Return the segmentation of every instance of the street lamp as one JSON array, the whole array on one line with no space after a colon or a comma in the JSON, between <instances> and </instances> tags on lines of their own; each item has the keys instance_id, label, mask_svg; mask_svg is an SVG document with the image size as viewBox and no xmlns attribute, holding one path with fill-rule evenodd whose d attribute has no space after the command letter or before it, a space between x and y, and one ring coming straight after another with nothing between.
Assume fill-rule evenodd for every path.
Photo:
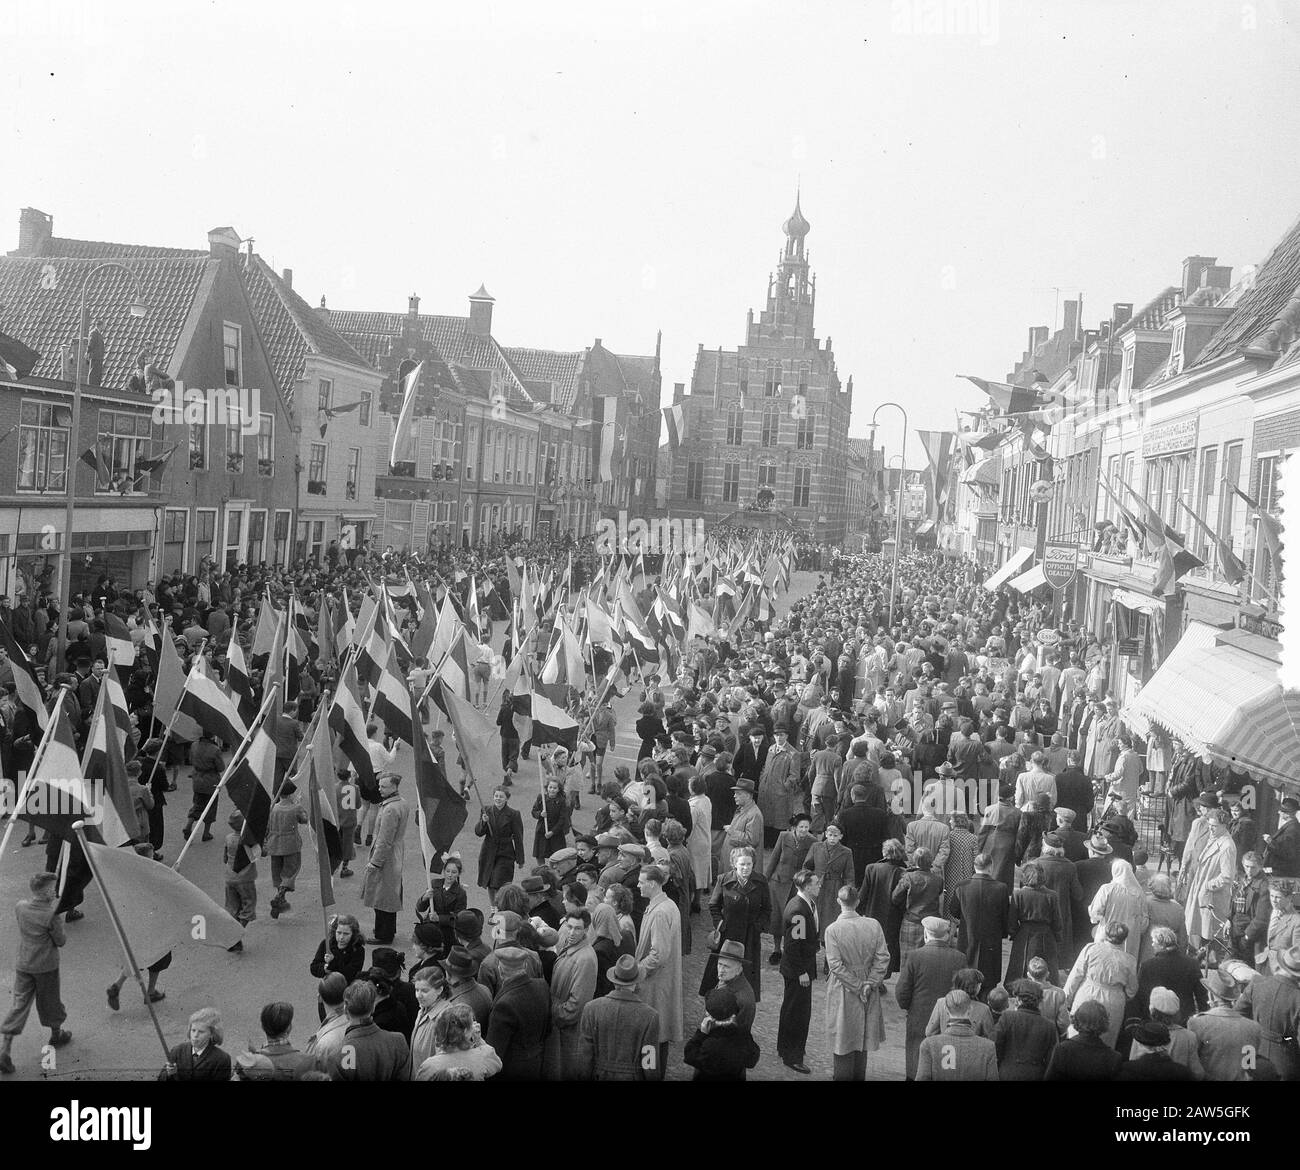
<instances>
[{"instance_id":1,"label":"street lamp","mask_svg":"<svg viewBox=\"0 0 1300 1170\"><path fill-rule=\"evenodd\" d=\"M901 543L901 536L905 471L905 456L907 436L907 413L900 404L891 401L880 404L873 413L871 424L871 438L873 449L879 411L887 407L892 407L899 410L903 419L903 427L900 460L899 493L896 521L895 546L893 556L891 578L891 590L889 599L887 624L892 631L897 582L898 560Z\"/></svg>"},{"instance_id":2,"label":"street lamp","mask_svg":"<svg viewBox=\"0 0 1300 1170\"><path fill-rule=\"evenodd\" d=\"M129 276L134 286L135 296L129 306L130 316L143 319L149 311L143 299L138 274L124 263L110 260L99 264L88 272L81 286L74 381L71 429L65 459L66 495L63 540L60 556L60 580L59 591L60 611L57 644L56 670L67 669L66 660L72 560L72 534L74 525L76 460L74 452L79 436L85 354L84 348L89 329L88 320L87 293L90 283L97 273L110 268L120 269Z\"/></svg>"}]
</instances>

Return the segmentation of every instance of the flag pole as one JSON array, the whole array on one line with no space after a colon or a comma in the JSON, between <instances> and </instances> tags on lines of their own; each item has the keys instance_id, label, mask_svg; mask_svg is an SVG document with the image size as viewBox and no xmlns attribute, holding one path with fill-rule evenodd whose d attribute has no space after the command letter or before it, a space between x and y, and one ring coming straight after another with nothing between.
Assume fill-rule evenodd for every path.
<instances>
[{"instance_id":1,"label":"flag pole","mask_svg":"<svg viewBox=\"0 0 1300 1170\"><path fill-rule=\"evenodd\" d=\"M32 764L24 776L22 787L17 793L14 808L10 815L4 834L0 841L0 859L1 861L10 838L32 787L34 775L45 754L48 742L58 721L67 691L61 687L54 708L50 715L46 728L33 759Z\"/></svg>"},{"instance_id":2,"label":"flag pole","mask_svg":"<svg viewBox=\"0 0 1300 1170\"><path fill-rule=\"evenodd\" d=\"M200 833L208 812L215 804L219 795L236 767L245 759L258 731L264 722L270 708L271 701L278 692L279 683L272 683L264 699L262 707L252 726L232 757L202 813L194 823L190 834L172 866L178 872L180 865L195 839Z\"/></svg>"},{"instance_id":3,"label":"flag pole","mask_svg":"<svg viewBox=\"0 0 1300 1170\"><path fill-rule=\"evenodd\" d=\"M85 821L78 821L71 826L76 834L94 879L103 899L116 935L125 955L128 967L135 978L164 1054L165 1062L170 1063L170 1052L155 1009L149 997L145 981L111 897L103 881L84 833Z\"/></svg>"}]
</instances>

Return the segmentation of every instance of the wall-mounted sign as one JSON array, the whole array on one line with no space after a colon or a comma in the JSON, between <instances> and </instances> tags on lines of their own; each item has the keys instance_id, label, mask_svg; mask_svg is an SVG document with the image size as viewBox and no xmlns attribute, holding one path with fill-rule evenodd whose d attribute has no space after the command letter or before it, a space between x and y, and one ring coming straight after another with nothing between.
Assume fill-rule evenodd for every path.
<instances>
[{"instance_id":1,"label":"wall-mounted sign","mask_svg":"<svg viewBox=\"0 0 1300 1170\"><path fill-rule=\"evenodd\" d=\"M1044 547L1042 567L1047 582L1054 588L1063 589L1073 581L1078 569L1079 546L1075 543L1057 542L1047 542Z\"/></svg>"},{"instance_id":2,"label":"wall-mounted sign","mask_svg":"<svg viewBox=\"0 0 1300 1170\"><path fill-rule=\"evenodd\" d=\"M1142 452L1144 458L1148 458L1174 452L1192 449L1196 446L1198 431L1198 419L1194 417L1147 428L1143 433Z\"/></svg>"}]
</instances>

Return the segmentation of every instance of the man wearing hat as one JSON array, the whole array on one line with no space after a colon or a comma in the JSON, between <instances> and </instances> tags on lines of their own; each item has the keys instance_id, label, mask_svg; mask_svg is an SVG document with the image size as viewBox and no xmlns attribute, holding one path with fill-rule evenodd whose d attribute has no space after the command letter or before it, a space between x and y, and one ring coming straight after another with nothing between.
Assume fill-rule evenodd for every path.
<instances>
[{"instance_id":1,"label":"man wearing hat","mask_svg":"<svg viewBox=\"0 0 1300 1170\"><path fill-rule=\"evenodd\" d=\"M901 965L896 988L897 1003L908 1012L905 1035L906 1045L906 1079L910 1081L916 1078L920 1043L925 1037L925 1030L935 1005L952 988L952 976L966 965L966 956L949 943L950 925L946 919L931 915L922 920L925 944L908 952Z\"/></svg>"},{"instance_id":2,"label":"man wearing hat","mask_svg":"<svg viewBox=\"0 0 1300 1170\"><path fill-rule=\"evenodd\" d=\"M1078 821L1076 810L1072 807L1060 805L1054 810L1056 821L1055 834L1059 839L1065 859L1075 864L1088 858L1087 835L1076 828Z\"/></svg>"},{"instance_id":3,"label":"man wearing hat","mask_svg":"<svg viewBox=\"0 0 1300 1170\"><path fill-rule=\"evenodd\" d=\"M550 995L545 979L531 973L530 954L534 960L536 954L516 945L506 945L493 952L499 967L501 983L493 1001L488 1030L485 1039L502 1061L501 1081L536 1081L541 1078L545 1040L550 1028Z\"/></svg>"},{"instance_id":4,"label":"man wearing hat","mask_svg":"<svg viewBox=\"0 0 1300 1170\"><path fill-rule=\"evenodd\" d=\"M622 955L607 973L612 988L606 995L592 1000L584 1006L579 1025L583 1069L578 1079L602 1081L646 1081L663 1079L659 1058L659 1013L639 996L637 986L641 978L641 967L632 955Z\"/></svg>"},{"instance_id":5,"label":"man wearing hat","mask_svg":"<svg viewBox=\"0 0 1300 1170\"><path fill-rule=\"evenodd\" d=\"M484 917L482 911L474 908L468 908L457 913L454 920L455 944L468 952L473 962L473 972L476 979L478 975L480 965L492 949L483 940Z\"/></svg>"},{"instance_id":6,"label":"man wearing hat","mask_svg":"<svg viewBox=\"0 0 1300 1170\"><path fill-rule=\"evenodd\" d=\"M1210 1005L1208 1009L1189 1018L1187 1027L1197 1041L1197 1055L1208 1081L1245 1081L1251 1079L1245 1053L1259 1053L1262 1035L1261 1026L1233 1006L1240 992L1237 982L1220 968L1210 970L1205 980Z\"/></svg>"},{"instance_id":7,"label":"man wearing hat","mask_svg":"<svg viewBox=\"0 0 1300 1170\"><path fill-rule=\"evenodd\" d=\"M1260 1055L1272 1062L1282 1081L1300 1081L1300 1057L1297 1053L1296 1037L1300 1034L1300 945L1275 953L1271 973L1251 979L1236 1006L1244 1015L1258 1023L1262 1029Z\"/></svg>"},{"instance_id":8,"label":"man wearing hat","mask_svg":"<svg viewBox=\"0 0 1300 1170\"><path fill-rule=\"evenodd\" d=\"M1270 867L1273 877L1300 878L1300 823L1296 820L1300 811L1300 800L1288 795L1280 804L1278 818L1278 828L1276 834L1264 834L1262 839L1265 844L1264 855L1265 866Z\"/></svg>"},{"instance_id":9,"label":"man wearing hat","mask_svg":"<svg viewBox=\"0 0 1300 1170\"><path fill-rule=\"evenodd\" d=\"M447 977L447 998L450 1004L463 1004L471 1009L482 1032L486 1032L492 1005L491 993L476 979L477 961L463 945L451 948L443 964Z\"/></svg>"},{"instance_id":10,"label":"man wearing hat","mask_svg":"<svg viewBox=\"0 0 1300 1170\"><path fill-rule=\"evenodd\" d=\"M756 787L753 781L748 779L739 779L731 788L735 804L735 812L729 824L724 825L724 837L723 860L725 864L731 849L748 846L755 850L754 865L756 870L762 871L765 840L765 823L763 815L756 802ZM724 864L723 869L730 868Z\"/></svg>"},{"instance_id":11,"label":"man wearing hat","mask_svg":"<svg viewBox=\"0 0 1300 1170\"><path fill-rule=\"evenodd\" d=\"M1196 1078L1190 1069L1174 1060L1170 1054L1171 1037L1169 1028L1163 1023L1148 1021L1138 1025L1133 1032L1133 1043L1130 1059L1123 1063L1115 1077L1116 1081L1192 1081Z\"/></svg>"},{"instance_id":12,"label":"man wearing hat","mask_svg":"<svg viewBox=\"0 0 1300 1170\"><path fill-rule=\"evenodd\" d=\"M764 822L764 847L769 850L775 846L778 836L796 811L804 811L805 803L801 779L800 755L790 746L790 728L780 723L774 729L775 740L767 754L758 785L758 806Z\"/></svg>"}]
</instances>

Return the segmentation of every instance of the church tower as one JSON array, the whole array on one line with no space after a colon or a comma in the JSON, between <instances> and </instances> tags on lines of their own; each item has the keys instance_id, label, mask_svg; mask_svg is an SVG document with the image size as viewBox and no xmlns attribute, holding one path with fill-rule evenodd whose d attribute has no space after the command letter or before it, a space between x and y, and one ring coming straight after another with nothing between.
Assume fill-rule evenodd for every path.
<instances>
[{"instance_id":1,"label":"church tower","mask_svg":"<svg viewBox=\"0 0 1300 1170\"><path fill-rule=\"evenodd\" d=\"M774 278L770 276L766 306L755 324L751 313L747 328L746 344L781 344L804 348L814 348L815 278L811 275L810 258L805 242L811 226L802 212L798 193L795 208L782 225L785 241Z\"/></svg>"}]
</instances>

